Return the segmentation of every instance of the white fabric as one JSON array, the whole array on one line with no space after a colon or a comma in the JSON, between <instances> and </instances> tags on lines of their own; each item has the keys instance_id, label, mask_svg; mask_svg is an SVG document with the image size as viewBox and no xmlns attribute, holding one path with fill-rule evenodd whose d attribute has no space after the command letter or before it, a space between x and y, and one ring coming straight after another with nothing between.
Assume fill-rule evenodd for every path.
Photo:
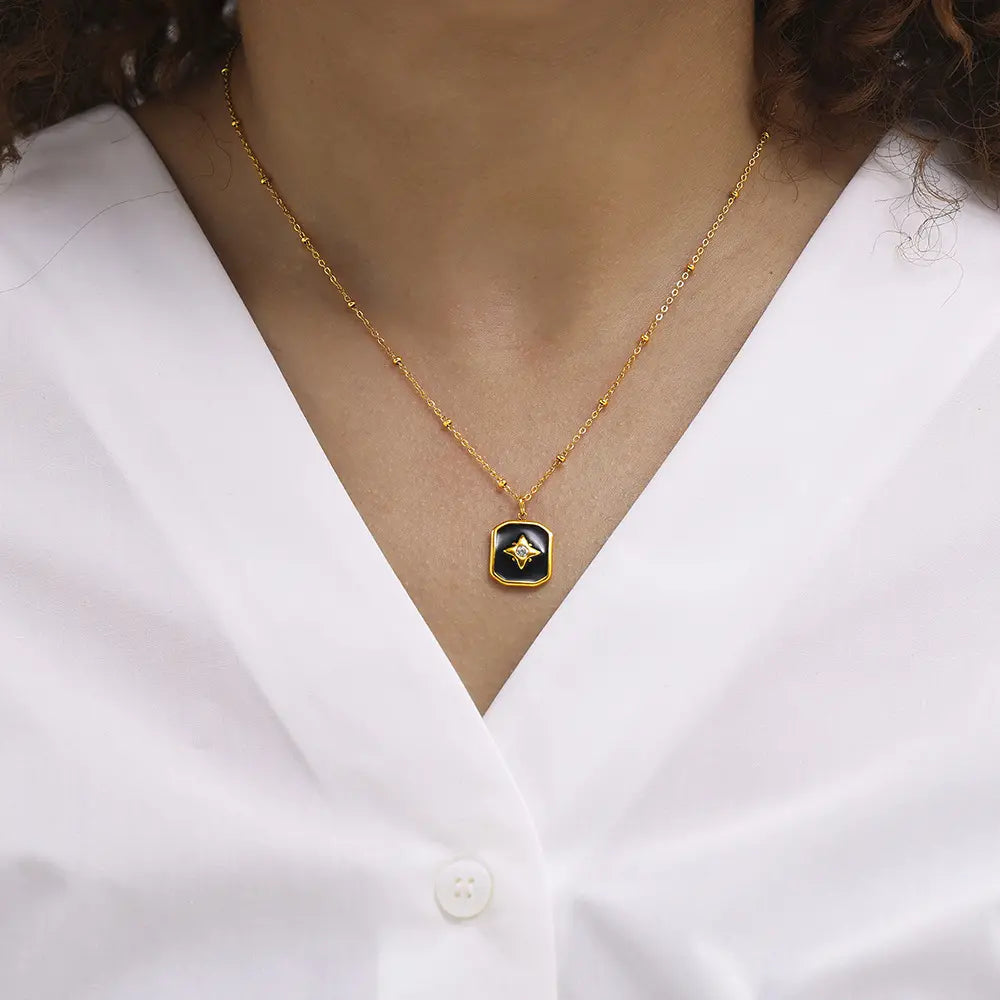
<instances>
[{"instance_id":1,"label":"white fabric","mask_svg":"<svg viewBox=\"0 0 1000 1000\"><path fill-rule=\"evenodd\" d=\"M481 718L333 473L247 312L154 151L126 114L105 106L36 136L0 193L0 993L3 1000L736 1000L998 1000L1000 976L1000 219L975 199L919 232L940 244L931 254L908 253L901 232L919 231L907 176L873 160L848 186L691 427ZM474 916L461 899L481 866L490 895ZM451 875L456 916L442 902L442 872Z\"/></svg>"}]
</instances>

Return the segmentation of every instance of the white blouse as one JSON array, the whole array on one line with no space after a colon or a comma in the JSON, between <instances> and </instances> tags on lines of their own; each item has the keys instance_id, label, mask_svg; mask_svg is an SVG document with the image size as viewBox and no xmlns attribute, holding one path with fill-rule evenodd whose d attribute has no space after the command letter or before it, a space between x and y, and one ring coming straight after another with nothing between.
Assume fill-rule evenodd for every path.
<instances>
[{"instance_id":1,"label":"white blouse","mask_svg":"<svg viewBox=\"0 0 1000 1000\"><path fill-rule=\"evenodd\" d=\"M225 272L154 151L126 113L104 106L36 136L0 188L0 998L13 1000L997 1000L1000 977L1000 217L971 196L957 212L923 225L906 169L872 158L838 200L707 403L482 718L345 493Z\"/></svg>"}]
</instances>

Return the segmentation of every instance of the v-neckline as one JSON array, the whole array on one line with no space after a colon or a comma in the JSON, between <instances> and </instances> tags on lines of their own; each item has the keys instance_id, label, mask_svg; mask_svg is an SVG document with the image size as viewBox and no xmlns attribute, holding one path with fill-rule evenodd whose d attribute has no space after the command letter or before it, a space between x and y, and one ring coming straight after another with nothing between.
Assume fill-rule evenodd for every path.
<instances>
[{"instance_id":1,"label":"v-neckline","mask_svg":"<svg viewBox=\"0 0 1000 1000\"><path fill-rule=\"evenodd\" d=\"M227 273L150 142L125 112L102 108L47 139L84 127L96 133L83 152L73 147L81 178L69 211L92 221L32 285L51 307L54 358L102 440L299 747L318 773L337 769L326 734L331 718L362 733L371 707L428 755L393 765L426 781L480 781L486 761L510 776L508 794L522 797L543 840L572 835L579 822L609 823L618 799L684 726L684 720L732 671L827 536L886 460L947 386L946 363L963 359L934 356L934 378L924 375L934 339L933 310L954 291L954 273L913 268L882 235L893 230L889 204L908 193L906 178L869 159L841 192L735 357L667 457L531 644L483 716L351 500ZM626 752L626 733L629 782L611 759ZM854 273L857 249L870 250L861 274ZM60 318L67 308L75 315L72 330ZM129 322L142 316L142 336Z\"/></svg>"},{"instance_id":2,"label":"v-neckline","mask_svg":"<svg viewBox=\"0 0 1000 1000\"><path fill-rule=\"evenodd\" d=\"M825 267L844 241L869 240L872 221L860 218L854 206L906 194L899 178L864 164L841 193L728 368L672 450L528 648L490 708L482 715L340 481L254 321L186 202L176 190L162 202L173 183L160 157L135 123L120 111L105 127L126 131L105 169L129 172L127 188L145 187L147 201L122 203L118 211L145 212L163 237L152 249L145 236L116 233L101 261L114 268L157 257L147 283L124 289L113 309L148 317L143 338L124 340L95 298L89 347L107 346L86 356L67 343L66 357L76 357L78 382L89 370L98 408L117 400L134 418L127 428L106 422L127 467L205 592L234 628L273 701L322 755L320 700L338 696L338 683L356 683L358 698L397 685L396 710L449 711L456 727L516 772L520 788L545 788L527 772L538 767L537 739L582 732L592 711L604 712L609 729L620 733L605 684L596 681L609 655L641 656L636 647L660 641L661 605L674 599L682 580L663 566L687 569L685 587L699 589L699 574L676 523L662 531L661 510L697 510L708 474L717 467L719 489L739 487L748 536L755 518L774 519L765 473L742 465L738 424L759 405L766 434L759 461L780 461L782 405L803 405L803 421L826 429L839 412L814 385L811 399L774 382L780 372L791 379L794 364L837 344L837 309L818 316L816 296L830 305ZM349 657L365 680L324 675L323 657ZM634 697L657 695L662 680L654 674ZM759 556L747 542L735 545L733 559ZM871 363L893 343L867 345ZM631 609L620 603L625 592L641 599ZM712 505L696 513L705 530ZM92 226L116 224L109 212ZM707 558L726 559L715 543ZM596 754L606 741L591 741Z\"/></svg>"},{"instance_id":3,"label":"v-neckline","mask_svg":"<svg viewBox=\"0 0 1000 1000\"><path fill-rule=\"evenodd\" d=\"M255 352L263 358L263 366L258 365L259 391L253 395L257 403L268 399L272 405L282 407L289 422L291 434L307 444L310 481L327 478L329 487L344 501L339 505L338 522L367 549L360 559L368 566L378 565L383 587L387 587L393 592L380 594L384 603L408 608L407 620L418 623L423 650L434 649L438 667L459 687L469 706L488 729L499 705L510 701L521 686L526 673L536 669L537 650L547 645L549 635L559 628L571 596L576 604L582 592L599 606L606 577L597 564L604 549L616 546L624 533L630 533L637 518L636 508L649 502L647 497L661 490L678 449L689 447L690 438L699 437L704 410L715 407L719 397L729 394L743 355L754 350L762 335L758 332L769 324L770 304L671 451L613 529L592 561L585 568L518 661L491 705L480 713L459 674L399 577L355 504L299 404L261 332L191 210L178 191L178 198L187 214L189 226L198 235L217 266L218 274ZM140 138L165 175L168 170L154 147L134 122ZM839 195L834 207L846 196L857 180L857 174ZM796 260L782 285L792 280L799 264ZM818 238L833 211L821 222L812 239ZM288 514L294 516L290 502Z\"/></svg>"},{"instance_id":4,"label":"v-neckline","mask_svg":"<svg viewBox=\"0 0 1000 1000\"><path fill-rule=\"evenodd\" d=\"M173 587L138 595L143 621L177 627L190 651L176 667L197 674L225 670L266 708L302 765L320 807L348 820L334 828L363 873L367 849L349 831L408 830L407 853L425 871L451 854L479 856L497 872L506 903L489 918L514 923L542 967L551 967L553 922L586 918L590 892L606 893L601 902L627 908L643 868L615 871L616 857L689 859L690 802L726 800L726 768L711 769L720 723L719 753L754 755L766 717L739 733L741 698L750 686L769 706L772 680L811 685L809 644L825 639L814 618L845 598L843 585L830 589L830 565L882 559L852 546L851 530L885 497L881 490L908 462L996 333L986 237L973 225L966 271L959 244L940 267L918 267L897 252L908 178L863 166L826 216L736 357L664 462L548 622L483 718L350 500L214 252L139 131L103 108L100 123L68 124L35 140L43 168L20 173L37 188L15 200L14 231L26 234L4 283L26 287L27 347L102 463L93 475L98 517L113 517L122 503L141 543L126 549L152 581L166 568ZM788 745L791 769L811 734L782 742L781 727L798 725L777 684L773 718L779 756ZM571 913L537 905L538 896L572 878ZM842 667L860 690L878 653ZM825 625L873 624L849 607ZM52 199L52 163L67 163L63 179ZM36 205L55 203L44 225L33 225ZM224 664L203 649L209 634L225 652ZM723 822L711 834L725 840L733 826ZM680 836L663 837L665 816ZM912 482L931 482L933 465Z\"/></svg>"}]
</instances>

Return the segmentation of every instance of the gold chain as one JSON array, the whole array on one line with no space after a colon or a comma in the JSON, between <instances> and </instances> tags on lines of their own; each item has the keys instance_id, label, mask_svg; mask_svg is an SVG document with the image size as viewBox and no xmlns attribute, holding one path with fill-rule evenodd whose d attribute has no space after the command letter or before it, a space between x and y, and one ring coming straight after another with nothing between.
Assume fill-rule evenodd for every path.
<instances>
[{"instance_id":1,"label":"gold chain","mask_svg":"<svg viewBox=\"0 0 1000 1000\"><path fill-rule=\"evenodd\" d=\"M509 483L468 439L427 392L402 358L386 341L325 260L277 190L246 137L232 100L230 76L235 45L230 51L222 71L225 98L232 126L258 177L306 249L333 286L339 291L347 307L363 325L391 362L455 440L493 480L496 486L518 503L520 516L525 518L525 506L558 468L566 462L570 454L610 403L613 395L687 283L746 184L770 136L768 131L764 131L725 203L647 327L635 343L616 377L598 400L590 414L536 482L524 495L516 492Z\"/></svg>"}]
</instances>

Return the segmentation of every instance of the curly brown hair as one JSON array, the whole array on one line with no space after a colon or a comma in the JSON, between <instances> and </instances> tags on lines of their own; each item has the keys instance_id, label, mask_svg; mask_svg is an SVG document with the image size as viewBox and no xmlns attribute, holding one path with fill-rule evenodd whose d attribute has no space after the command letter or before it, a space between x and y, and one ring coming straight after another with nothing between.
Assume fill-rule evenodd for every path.
<instances>
[{"instance_id":1,"label":"curly brown hair","mask_svg":"<svg viewBox=\"0 0 1000 1000\"><path fill-rule=\"evenodd\" d=\"M954 161L973 178L1000 187L1000 0L755 0L761 58L758 114L793 136L829 139L846 129L902 127L921 136L927 153L943 141L953 148ZM101 102L134 103L140 96L169 91L188 74L213 63L237 36L222 0L0 0L0 166L17 158L16 139Z\"/></svg>"}]
</instances>

